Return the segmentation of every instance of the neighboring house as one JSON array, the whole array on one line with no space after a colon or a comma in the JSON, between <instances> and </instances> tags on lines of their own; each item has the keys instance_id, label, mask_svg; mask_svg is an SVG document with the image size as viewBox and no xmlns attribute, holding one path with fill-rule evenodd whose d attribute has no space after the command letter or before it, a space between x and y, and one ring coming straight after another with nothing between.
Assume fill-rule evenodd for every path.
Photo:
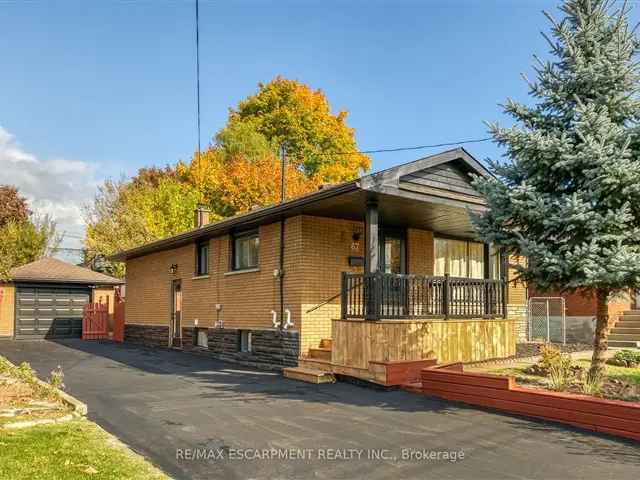
<instances>
[{"instance_id":1,"label":"neighboring house","mask_svg":"<svg viewBox=\"0 0 640 480\"><path fill-rule=\"evenodd\" d=\"M526 288L522 285L505 286L506 263L490 245L476 242L468 210L483 211L486 203L471 185L473 175L489 176L489 172L463 149L454 149L267 207L255 210L117 254L111 260L126 262L127 297L125 319L125 341L163 347L198 349L215 357L274 369L297 364L300 358L310 357L354 368L366 378L370 362L415 359L437 356L444 360L473 360L510 355L515 352L516 320L526 317ZM352 332L348 329L367 327L377 332ZM202 222L202 211L195 216Z\"/></svg>"},{"instance_id":2,"label":"neighboring house","mask_svg":"<svg viewBox=\"0 0 640 480\"><path fill-rule=\"evenodd\" d=\"M31 339L80 337L82 332L82 307L89 302L101 302L109 304L109 312L113 314L114 287L123 284L121 280L52 258L44 258L14 269L10 273L11 280L0 284L0 336L18 339Z\"/></svg>"}]
</instances>

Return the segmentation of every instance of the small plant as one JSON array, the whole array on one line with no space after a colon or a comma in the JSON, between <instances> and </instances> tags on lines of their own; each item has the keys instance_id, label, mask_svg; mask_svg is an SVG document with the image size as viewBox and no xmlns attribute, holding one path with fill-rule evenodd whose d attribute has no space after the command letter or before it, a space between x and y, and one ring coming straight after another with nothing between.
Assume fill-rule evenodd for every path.
<instances>
[{"instance_id":1,"label":"small plant","mask_svg":"<svg viewBox=\"0 0 640 480\"><path fill-rule=\"evenodd\" d=\"M625 367L631 368L635 368L640 366L640 351L627 350L621 350L615 353L613 357L607 361L608 364Z\"/></svg>"},{"instance_id":2,"label":"small plant","mask_svg":"<svg viewBox=\"0 0 640 480\"><path fill-rule=\"evenodd\" d=\"M55 369L51 371L50 376L48 380L49 385L54 388L61 389L66 388L63 382L64 378L64 373L61 366L59 364Z\"/></svg>"},{"instance_id":3,"label":"small plant","mask_svg":"<svg viewBox=\"0 0 640 480\"><path fill-rule=\"evenodd\" d=\"M539 352L540 358L536 364L532 365L525 370L525 373L534 375L545 376L549 375L551 365L556 363L561 356L561 352L560 349L552 345L546 344L540 346Z\"/></svg>"},{"instance_id":4,"label":"small plant","mask_svg":"<svg viewBox=\"0 0 640 480\"><path fill-rule=\"evenodd\" d=\"M571 383L574 375L571 366L571 356L560 354L556 357L555 355L550 361L548 371L550 387L554 390L559 391L563 391L567 389Z\"/></svg>"},{"instance_id":5,"label":"small plant","mask_svg":"<svg viewBox=\"0 0 640 480\"><path fill-rule=\"evenodd\" d=\"M582 392L587 395L598 395L602 391L603 383L603 376L601 372L599 372L595 375L590 372L588 372L584 377L581 384Z\"/></svg>"}]
</instances>

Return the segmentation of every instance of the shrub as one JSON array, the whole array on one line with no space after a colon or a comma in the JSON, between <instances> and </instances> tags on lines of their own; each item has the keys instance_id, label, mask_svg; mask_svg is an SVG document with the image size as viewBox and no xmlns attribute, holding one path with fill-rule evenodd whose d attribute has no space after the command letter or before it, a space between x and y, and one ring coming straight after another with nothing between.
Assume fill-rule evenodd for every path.
<instances>
[{"instance_id":1,"label":"shrub","mask_svg":"<svg viewBox=\"0 0 640 480\"><path fill-rule=\"evenodd\" d=\"M582 392L587 395L597 395L601 392L603 384L603 376L601 372L594 375L590 372L584 376L581 384Z\"/></svg>"},{"instance_id":2,"label":"shrub","mask_svg":"<svg viewBox=\"0 0 640 480\"><path fill-rule=\"evenodd\" d=\"M626 350L617 351L613 357L607 361L608 364L619 366L631 368L635 368L640 366L640 351Z\"/></svg>"},{"instance_id":3,"label":"shrub","mask_svg":"<svg viewBox=\"0 0 640 480\"><path fill-rule=\"evenodd\" d=\"M50 385L54 388L61 389L65 388L63 381L64 377L64 373L61 366L57 366L57 368L50 372L50 376L48 380L49 385Z\"/></svg>"},{"instance_id":4,"label":"shrub","mask_svg":"<svg viewBox=\"0 0 640 480\"><path fill-rule=\"evenodd\" d=\"M557 363L561 356L561 353L560 349L552 345L546 344L541 346L539 350L540 360L535 364L525 369L525 373L536 375L545 376L549 375L551 365Z\"/></svg>"},{"instance_id":5,"label":"shrub","mask_svg":"<svg viewBox=\"0 0 640 480\"><path fill-rule=\"evenodd\" d=\"M563 391L567 389L571 383L574 375L571 366L571 356L560 354L550 359L548 371L550 387L554 390L559 391Z\"/></svg>"}]
</instances>

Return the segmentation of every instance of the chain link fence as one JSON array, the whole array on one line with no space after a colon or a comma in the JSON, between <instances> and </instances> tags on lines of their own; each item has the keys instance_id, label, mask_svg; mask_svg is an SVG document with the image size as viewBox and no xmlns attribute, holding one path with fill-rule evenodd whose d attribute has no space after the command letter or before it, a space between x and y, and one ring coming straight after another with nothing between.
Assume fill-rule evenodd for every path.
<instances>
[{"instance_id":1,"label":"chain link fence","mask_svg":"<svg viewBox=\"0 0 640 480\"><path fill-rule=\"evenodd\" d=\"M565 306L564 298L558 297L534 297L529 299L528 312L528 337L529 341L540 342L566 343L566 329Z\"/></svg>"}]
</instances>

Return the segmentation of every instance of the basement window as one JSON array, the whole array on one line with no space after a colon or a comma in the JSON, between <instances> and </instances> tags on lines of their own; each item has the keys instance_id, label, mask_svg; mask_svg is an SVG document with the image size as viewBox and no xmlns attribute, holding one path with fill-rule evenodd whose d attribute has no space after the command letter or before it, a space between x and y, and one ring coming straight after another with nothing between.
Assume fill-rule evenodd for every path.
<instances>
[{"instance_id":1,"label":"basement window","mask_svg":"<svg viewBox=\"0 0 640 480\"><path fill-rule=\"evenodd\" d=\"M252 338L251 331L245 330L240 330L239 347L239 352L252 352Z\"/></svg>"},{"instance_id":2,"label":"basement window","mask_svg":"<svg viewBox=\"0 0 640 480\"><path fill-rule=\"evenodd\" d=\"M197 329L196 342L196 346L207 348L208 346L208 329Z\"/></svg>"}]
</instances>

